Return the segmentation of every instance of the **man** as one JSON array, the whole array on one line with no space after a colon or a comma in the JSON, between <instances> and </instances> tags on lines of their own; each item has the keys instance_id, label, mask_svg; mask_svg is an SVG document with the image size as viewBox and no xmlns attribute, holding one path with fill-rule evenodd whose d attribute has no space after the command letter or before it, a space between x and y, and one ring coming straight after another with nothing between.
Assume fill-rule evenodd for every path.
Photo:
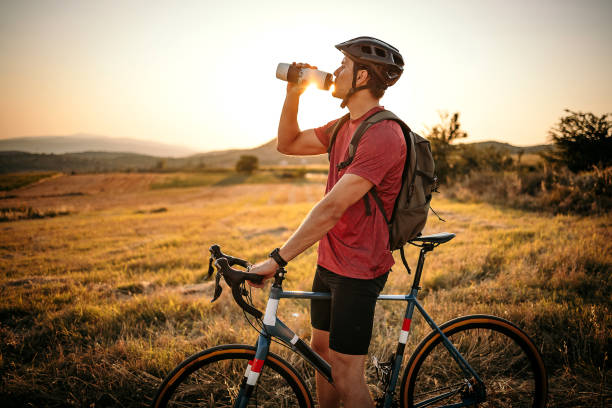
<instances>
[{"instance_id":1,"label":"man","mask_svg":"<svg viewBox=\"0 0 612 408\"><path fill-rule=\"evenodd\" d=\"M344 54L341 66L334 72L335 82L334 96L342 99L342 107L348 107L350 117L339 130L330 155L330 167L325 196L313 208L297 230L281 248L274 250L269 259L252 267L251 272L271 277L279 265L291 260L319 240L318 265L313 283L313 290L331 292L332 301L312 300L311 319L313 330L311 346L332 365L333 386L317 373L316 381L319 404L322 408L335 407L342 401L345 407L372 407L373 403L365 380L364 369L371 336L376 298L384 286L390 269L394 262L388 244L388 227L375 202L368 196L370 212L368 216L363 198L373 186L383 202L386 214L392 214L395 199L400 189L406 151L405 139L399 125L392 121L379 122L368 129L359 143L354 159L348 167L338 170L337 165L344 160L351 137L361 122L374 113L383 109L379 102L386 88L398 81L403 69L403 60L397 49L384 42L371 37L359 37L335 46ZM292 155L310 155L326 153L330 142L330 131L335 121L316 129L300 130L297 120L299 98L305 88L289 82L279 124L277 149L282 153ZM305 64L297 64L299 68L311 66Z\"/></svg>"}]
</instances>

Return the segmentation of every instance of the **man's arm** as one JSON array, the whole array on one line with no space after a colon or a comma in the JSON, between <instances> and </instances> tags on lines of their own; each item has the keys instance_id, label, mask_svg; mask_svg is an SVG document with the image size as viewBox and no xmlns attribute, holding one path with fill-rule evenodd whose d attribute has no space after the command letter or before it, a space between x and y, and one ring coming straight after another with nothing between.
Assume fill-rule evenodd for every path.
<instances>
[{"instance_id":1,"label":"man's arm","mask_svg":"<svg viewBox=\"0 0 612 408\"><path fill-rule=\"evenodd\" d=\"M300 130L297 119L299 104L299 99L305 88L296 84L288 83L286 98L282 110L278 129L277 150L282 153L290 155L313 155L325 153L328 147L322 144L315 134L314 129L310 129L303 131ZM298 64L298 67L307 67L314 68L306 64Z\"/></svg>"},{"instance_id":2,"label":"man's arm","mask_svg":"<svg viewBox=\"0 0 612 408\"><path fill-rule=\"evenodd\" d=\"M363 177L352 174L344 174L327 195L315 205L296 231L281 248L279 253L286 262L291 260L325 236L329 230L333 228L345 212L347 208L359 200L372 188L373 184ZM272 276L278 267L274 260L269 259L252 267L251 272L263 275ZM260 287L264 285L252 285Z\"/></svg>"}]
</instances>

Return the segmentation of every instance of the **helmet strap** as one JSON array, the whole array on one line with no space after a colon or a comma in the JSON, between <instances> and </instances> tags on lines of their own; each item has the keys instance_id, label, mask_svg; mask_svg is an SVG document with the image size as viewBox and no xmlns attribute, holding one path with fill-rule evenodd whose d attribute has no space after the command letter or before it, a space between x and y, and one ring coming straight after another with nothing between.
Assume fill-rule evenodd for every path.
<instances>
[{"instance_id":1,"label":"helmet strap","mask_svg":"<svg viewBox=\"0 0 612 408\"><path fill-rule=\"evenodd\" d=\"M358 91L363 89L367 89L368 87L367 85L359 86L361 87L356 87L356 81L357 71L364 68L357 66L359 67L354 67L353 71L352 86L349 90L346 95L343 99L341 104L341 108L347 107L346 106L351 96L355 94Z\"/></svg>"}]
</instances>

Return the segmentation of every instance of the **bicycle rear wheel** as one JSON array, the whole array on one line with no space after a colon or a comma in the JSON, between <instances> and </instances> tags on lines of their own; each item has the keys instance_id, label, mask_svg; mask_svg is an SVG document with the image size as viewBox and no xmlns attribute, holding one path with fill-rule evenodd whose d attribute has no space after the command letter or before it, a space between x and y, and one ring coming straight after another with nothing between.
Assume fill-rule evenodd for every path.
<instances>
[{"instance_id":1,"label":"bicycle rear wheel","mask_svg":"<svg viewBox=\"0 0 612 408\"><path fill-rule=\"evenodd\" d=\"M208 349L190 357L174 369L162 383L152 404L153 408L168 407L232 407L240 388L248 362L255 357L255 347L244 345L233 345L229 344ZM273 353L269 353L256 386L247 407L294 407L309 408L314 406L310 393L296 370L286 361Z\"/></svg>"},{"instance_id":2,"label":"bicycle rear wheel","mask_svg":"<svg viewBox=\"0 0 612 408\"><path fill-rule=\"evenodd\" d=\"M450 321L440 327L443 332L480 377L486 388L486 401L466 406L495 407L535 407L540 408L545 406L547 391L547 376L541 356L530 338L521 330L511 323L498 317L484 315L464 316ZM473 401L477 393L472 379L466 377L443 344L441 336L435 330L421 342L410 359L402 380L400 397L403 407L441 407Z\"/></svg>"}]
</instances>

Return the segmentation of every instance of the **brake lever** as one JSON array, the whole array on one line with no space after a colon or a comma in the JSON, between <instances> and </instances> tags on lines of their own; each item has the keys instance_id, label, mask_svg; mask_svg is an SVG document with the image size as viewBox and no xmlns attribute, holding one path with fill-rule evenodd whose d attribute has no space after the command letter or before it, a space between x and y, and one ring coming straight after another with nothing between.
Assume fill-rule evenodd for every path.
<instances>
[{"instance_id":1,"label":"brake lever","mask_svg":"<svg viewBox=\"0 0 612 408\"><path fill-rule=\"evenodd\" d=\"M218 299L222 292L222 288L220 284L221 272L219 271L218 270L215 279L215 289L213 298L211 301L211 303Z\"/></svg>"},{"instance_id":2,"label":"brake lever","mask_svg":"<svg viewBox=\"0 0 612 408\"><path fill-rule=\"evenodd\" d=\"M208 276L208 278L210 278L214 272L213 262L213 258L212 255L209 259Z\"/></svg>"},{"instance_id":3,"label":"brake lever","mask_svg":"<svg viewBox=\"0 0 612 408\"><path fill-rule=\"evenodd\" d=\"M244 268L247 268L251 265L247 261L222 253L219 245L213 244L209 249L212 258L216 260L223 258L227 259L228 263L230 267L236 265L238 265ZM211 267L213 266L209 266L209 272Z\"/></svg>"}]
</instances>

